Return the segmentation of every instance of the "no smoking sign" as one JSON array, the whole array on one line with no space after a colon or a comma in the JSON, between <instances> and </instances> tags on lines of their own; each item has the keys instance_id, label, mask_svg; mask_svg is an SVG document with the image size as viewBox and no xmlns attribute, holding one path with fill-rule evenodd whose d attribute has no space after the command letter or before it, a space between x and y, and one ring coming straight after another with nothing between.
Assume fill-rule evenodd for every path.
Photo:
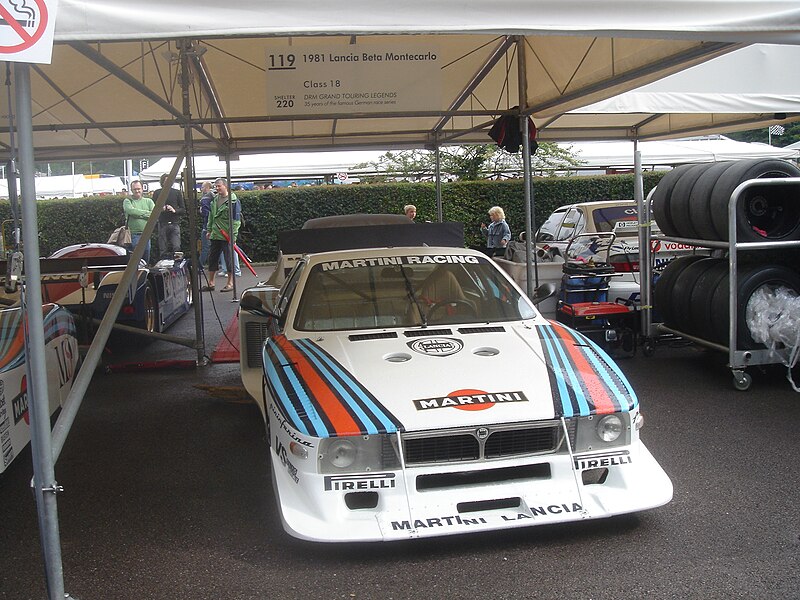
<instances>
[{"instance_id":1,"label":"no smoking sign","mask_svg":"<svg viewBox=\"0 0 800 600\"><path fill-rule=\"evenodd\" d=\"M0 59L8 61L27 62L50 62L52 52L53 36L57 0L0 0Z\"/></svg>"}]
</instances>

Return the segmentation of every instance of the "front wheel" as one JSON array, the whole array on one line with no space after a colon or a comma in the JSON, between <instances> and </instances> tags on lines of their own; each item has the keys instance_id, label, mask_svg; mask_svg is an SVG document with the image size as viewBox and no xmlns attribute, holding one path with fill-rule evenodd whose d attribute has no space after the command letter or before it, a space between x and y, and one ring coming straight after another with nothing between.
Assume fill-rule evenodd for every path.
<instances>
[{"instance_id":1,"label":"front wheel","mask_svg":"<svg viewBox=\"0 0 800 600\"><path fill-rule=\"evenodd\" d=\"M143 309L144 311L143 320L139 322L139 327L149 332L153 332L157 331L158 315L158 307L154 288L149 280L145 286L143 301Z\"/></svg>"}]
</instances>

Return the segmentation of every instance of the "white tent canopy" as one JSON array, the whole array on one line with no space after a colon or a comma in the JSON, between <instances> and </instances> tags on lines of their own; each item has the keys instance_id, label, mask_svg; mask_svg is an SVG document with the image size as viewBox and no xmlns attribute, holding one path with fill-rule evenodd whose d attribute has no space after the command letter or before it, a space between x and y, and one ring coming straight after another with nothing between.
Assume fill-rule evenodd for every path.
<instances>
[{"instance_id":1,"label":"white tent canopy","mask_svg":"<svg viewBox=\"0 0 800 600\"><path fill-rule=\"evenodd\" d=\"M354 165L375 161L385 152L381 151L343 151L339 152L315 152L242 155L239 159L230 161L230 173L232 179L237 180L254 178L263 179L292 178L296 179L332 175L351 172ZM226 176L227 170L225 161L213 156L196 156L194 160L195 177L198 181L209 180ZM175 157L164 157L140 173L140 178L146 182L158 180L161 175L170 171L175 161Z\"/></svg>"},{"instance_id":2,"label":"white tent canopy","mask_svg":"<svg viewBox=\"0 0 800 600\"><path fill-rule=\"evenodd\" d=\"M628 0L505 0L501 2L411 0L399 11L396 3L383 0L343 2L244 0L229 5L205 0L141 1L134 6L122 0L61 0L58 15L52 64L35 66L31 72L36 154L38 160L177 154L184 145L186 123L193 129L193 150L198 154L241 154L267 151L415 147L485 141L493 119L520 106L540 124L568 111L622 93L753 42L800 43L800 2L790 0L665 0L657 3ZM367 93L371 102L318 98L339 89L352 97ZM0 154L8 152L8 126L0 127ZM182 63L188 70L187 94L182 94L180 76ZM357 70L338 60L358 56ZM0 95L0 112L8 113L5 96ZM313 63L314 57L326 57L326 64ZM558 140L544 129L541 136Z\"/></svg>"},{"instance_id":3,"label":"white tent canopy","mask_svg":"<svg viewBox=\"0 0 800 600\"><path fill-rule=\"evenodd\" d=\"M364 171L353 169L357 164L377 162L385 151L280 153L244 155L230 162L230 172L232 180L253 179L283 179L316 178L340 174L358 175ZM714 139L702 139L644 142L638 144L644 168L670 167L681 164L711 162L752 158L770 158L799 159L800 149L779 148L759 143L738 142L722 136L715 136ZM573 142L558 144L573 154L582 163L578 170L590 170L620 168L633 169L634 143L627 141ZM226 163L215 156L198 156L193 159L197 181L208 180L226 176ZM147 182L156 181L173 166L176 157L164 157L140 173L141 180Z\"/></svg>"},{"instance_id":4,"label":"white tent canopy","mask_svg":"<svg viewBox=\"0 0 800 600\"><path fill-rule=\"evenodd\" d=\"M763 127L800 119L800 78L790 75L795 65L800 64L800 46L757 44L733 52L629 92L571 111L544 124L549 135L559 139L668 139L690 134L705 134Z\"/></svg>"},{"instance_id":5,"label":"white tent canopy","mask_svg":"<svg viewBox=\"0 0 800 600\"><path fill-rule=\"evenodd\" d=\"M81 174L71 175L47 176L35 178L35 184L37 198L69 198L109 194L121 194L126 187L120 177L88 177ZM8 199L8 182L4 178L0 183L0 197Z\"/></svg>"},{"instance_id":6,"label":"white tent canopy","mask_svg":"<svg viewBox=\"0 0 800 600\"><path fill-rule=\"evenodd\" d=\"M800 149L779 148L760 143L739 142L719 135L716 139L679 140L667 141L645 141L638 144L643 168L662 168L691 163L703 163L745 159L766 158L799 159ZM582 164L578 169L609 169L613 168L632 169L634 165L634 143L629 141L609 141L607 142L589 142L567 143L560 144L570 150Z\"/></svg>"}]
</instances>

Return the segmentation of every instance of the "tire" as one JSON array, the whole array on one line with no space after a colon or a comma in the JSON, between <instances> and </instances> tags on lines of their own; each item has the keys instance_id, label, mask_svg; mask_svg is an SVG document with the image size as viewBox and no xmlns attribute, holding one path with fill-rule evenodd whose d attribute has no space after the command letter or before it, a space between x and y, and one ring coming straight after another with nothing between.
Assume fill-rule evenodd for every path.
<instances>
[{"instance_id":1,"label":"tire","mask_svg":"<svg viewBox=\"0 0 800 600\"><path fill-rule=\"evenodd\" d=\"M188 306L193 306L192 281L194 277L194 271L190 266L187 270L186 298L186 302Z\"/></svg>"},{"instance_id":2,"label":"tire","mask_svg":"<svg viewBox=\"0 0 800 600\"><path fill-rule=\"evenodd\" d=\"M704 173L710 169L715 164L705 164L693 165L683 174L675 185L669 202L672 221L679 237L698 239L700 235L694 226L690 214L689 205L693 188Z\"/></svg>"},{"instance_id":3,"label":"tire","mask_svg":"<svg viewBox=\"0 0 800 600\"><path fill-rule=\"evenodd\" d=\"M149 332L153 332L158 331L158 305L155 292L152 284L149 280L145 286L143 301L144 311L144 315L143 320L139 322L138 326L143 329Z\"/></svg>"},{"instance_id":4,"label":"tire","mask_svg":"<svg viewBox=\"0 0 800 600\"><path fill-rule=\"evenodd\" d=\"M658 311L661 317L661 321L667 324L674 322L671 309L671 290L676 279L685 268L704 257L693 255L678 258L670 262L666 267L656 282L654 288L653 299L654 309Z\"/></svg>"},{"instance_id":5,"label":"tire","mask_svg":"<svg viewBox=\"0 0 800 600\"><path fill-rule=\"evenodd\" d=\"M740 198L736 208L738 241L763 241L800 240L800 203L797 199L798 195L797 186L752 187ZM728 240L728 206L732 193L742 182L753 179L766 178L800 177L800 168L787 161L776 159L758 159L756 160L739 161L720 176L712 191L710 207L714 227L720 240Z\"/></svg>"},{"instance_id":6,"label":"tire","mask_svg":"<svg viewBox=\"0 0 800 600\"><path fill-rule=\"evenodd\" d=\"M746 310L748 303L755 292L761 287L766 285L786 288L800 294L800 274L786 267L753 264L744 266L739 270L737 290L737 348L743 350L761 348L766 347L754 341L746 322ZM729 306L729 273L719 283L712 297L713 318L712 323L714 334L712 341L728 346L729 341L729 333L728 329L730 317Z\"/></svg>"},{"instance_id":7,"label":"tire","mask_svg":"<svg viewBox=\"0 0 800 600\"><path fill-rule=\"evenodd\" d=\"M728 261L724 259L717 259L709 258L708 261L714 261L697 280L695 286L690 295L689 317L692 329L698 337L708 340L712 338L713 332L711 324L713 315L712 298L717 288L728 273Z\"/></svg>"},{"instance_id":8,"label":"tire","mask_svg":"<svg viewBox=\"0 0 800 600\"><path fill-rule=\"evenodd\" d=\"M711 195L714 187L721 175L736 163L735 160L716 163L703 173L692 189L688 203L689 217L700 239L707 240L716 240L720 239L714 227L711 209Z\"/></svg>"},{"instance_id":9,"label":"tire","mask_svg":"<svg viewBox=\"0 0 800 600\"><path fill-rule=\"evenodd\" d=\"M717 263L718 259L704 258L693 262L681 271L675 279L670 294L670 315L673 323L666 323L674 328L691 335L698 336L699 332L691 316L692 301L692 295L696 288L698 280L712 267Z\"/></svg>"},{"instance_id":10,"label":"tire","mask_svg":"<svg viewBox=\"0 0 800 600\"><path fill-rule=\"evenodd\" d=\"M671 216L669 201L674 187L681 175L689 169L692 165L682 165L668 172L661 180L653 193L652 200L652 208L653 216L660 230L667 236L676 236L677 234Z\"/></svg>"}]
</instances>

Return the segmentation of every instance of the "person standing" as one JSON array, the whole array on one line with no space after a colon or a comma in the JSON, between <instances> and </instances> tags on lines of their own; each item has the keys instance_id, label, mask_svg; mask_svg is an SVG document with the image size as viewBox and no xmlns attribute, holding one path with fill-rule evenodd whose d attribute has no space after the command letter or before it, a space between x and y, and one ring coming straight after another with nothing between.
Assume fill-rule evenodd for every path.
<instances>
[{"instance_id":1,"label":"person standing","mask_svg":"<svg viewBox=\"0 0 800 600\"><path fill-rule=\"evenodd\" d=\"M160 259L170 259L174 257L174 253L180 251L180 219L186 213L184 200L181 191L171 188L166 189L165 184L169 176L166 172L160 178L161 188L156 194L156 200L161 198L161 194L166 194L166 198L158 223L158 235Z\"/></svg>"},{"instance_id":2,"label":"person standing","mask_svg":"<svg viewBox=\"0 0 800 600\"><path fill-rule=\"evenodd\" d=\"M123 210L126 217L126 223L131 232L131 245L130 250L137 245L141 237L146 224L154 208L154 203L152 199L143 196L143 187L141 181L135 181L131 183L131 195L123 201ZM143 258L147 264L150 258L150 241L148 238Z\"/></svg>"},{"instance_id":3,"label":"person standing","mask_svg":"<svg viewBox=\"0 0 800 600\"><path fill-rule=\"evenodd\" d=\"M491 222L488 227L485 223L481 223L481 232L487 239L486 255L491 257L503 254L507 245L511 238L511 233L510 228L505 220L505 215L502 208L496 206L489 209L488 214L491 220Z\"/></svg>"},{"instance_id":4,"label":"person standing","mask_svg":"<svg viewBox=\"0 0 800 600\"><path fill-rule=\"evenodd\" d=\"M201 270L207 263L210 247L210 241L207 236L207 231L206 227L214 195L211 182L205 181L201 187L202 196L200 202L200 220L202 229L201 234L201 247L199 259Z\"/></svg>"},{"instance_id":5,"label":"person standing","mask_svg":"<svg viewBox=\"0 0 800 600\"><path fill-rule=\"evenodd\" d=\"M412 204L409 204L404 206L404 212L407 217L413 221L416 217L417 211L416 206Z\"/></svg>"},{"instance_id":6,"label":"person standing","mask_svg":"<svg viewBox=\"0 0 800 600\"><path fill-rule=\"evenodd\" d=\"M229 244L222 232L226 231L235 244L241 222L241 206L235 194L229 192L225 178L220 178L215 181L216 194L211 203L206 234L210 241L209 265L209 281L202 291L213 291L215 287L214 279L219 268L219 259L221 255L225 257L227 266L232 264ZM227 274L227 284L219 291L224 292L232 291L234 274L230 268ZM229 201L231 205L231 216L228 207ZM232 224L230 219L232 215Z\"/></svg>"}]
</instances>

